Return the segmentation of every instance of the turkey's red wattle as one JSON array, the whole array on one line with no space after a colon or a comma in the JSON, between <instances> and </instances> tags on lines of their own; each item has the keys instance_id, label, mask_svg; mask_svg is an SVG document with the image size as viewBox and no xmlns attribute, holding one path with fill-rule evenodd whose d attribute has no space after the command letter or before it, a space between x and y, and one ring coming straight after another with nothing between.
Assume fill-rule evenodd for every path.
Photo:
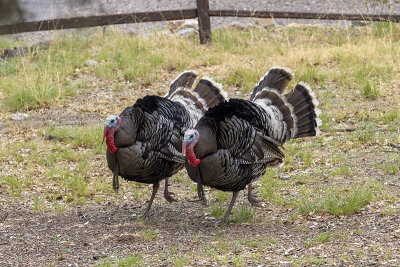
<instances>
[{"instance_id":1,"label":"turkey's red wattle","mask_svg":"<svg viewBox=\"0 0 400 267\"><path fill-rule=\"evenodd\" d=\"M193 146L189 146L191 145L187 146L186 151L186 156L188 159L189 164L190 164L195 167L197 167L200 163L200 159L197 159L193 149Z\"/></svg>"},{"instance_id":2,"label":"turkey's red wattle","mask_svg":"<svg viewBox=\"0 0 400 267\"><path fill-rule=\"evenodd\" d=\"M106 142L107 148L110 153L114 153L118 151L118 149L119 148L115 147L114 140L114 135L112 134L111 136L107 136L106 138Z\"/></svg>"},{"instance_id":3,"label":"turkey's red wattle","mask_svg":"<svg viewBox=\"0 0 400 267\"><path fill-rule=\"evenodd\" d=\"M107 149L110 153L114 153L118 151L118 149L119 148L115 147L114 140L114 134L116 130L117 127L114 127L110 128L107 126L104 127L103 138L103 143L104 141L104 137L106 140Z\"/></svg>"}]
</instances>

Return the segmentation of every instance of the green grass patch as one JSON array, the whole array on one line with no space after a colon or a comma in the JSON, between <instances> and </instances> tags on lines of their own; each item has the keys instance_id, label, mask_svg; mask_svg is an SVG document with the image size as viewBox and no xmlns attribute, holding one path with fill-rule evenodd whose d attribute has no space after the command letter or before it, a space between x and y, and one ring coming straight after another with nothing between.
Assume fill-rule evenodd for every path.
<instances>
[{"instance_id":1,"label":"green grass patch","mask_svg":"<svg viewBox=\"0 0 400 267\"><path fill-rule=\"evenodd\" d=\"M82 126L66 127L62 127L50 126L46 131L46 135L52 135L56 136L60 138L62 142L70 143L76 146L94 149L95 154L104 154L106 149L104 144L102 144L103 124L98 126ZM72 151L61 151L65 154L61 157L67 158L73 156ZM57 142L58 140L53 141Z\"/></svg>"},{"instance_id":2,"label":"green grass patch","mask_svg":"<svg viewBox=\"0 0 400 267\"><path fill-rule=\"evenodd\" d=\"M191 257L188 255L184 255L186 256L176 257L173 261L173 265L177 267L179 267L188 266L191 261Z\"/></svg>"},{"instance_id":3,"label":"green grass patch","mask_svg":"<svg viewBox=\"0 0 400 267\"><path fill-rule=\"evenodd\" d=\"M23 185L21 181L17 177L13 176L8 176L4 177L0 177L0 179L4 181L4 184L8 186L9 190L10 193L14 196L19 196L21 193L23 189Z\"/></svg>"},{"instance_id":4,"label":"green grass patch","mask_svg":"<svg viewBox=\"0 0 400 267\"><path fill-rule=\"evenodd\" d=\"M310 248L322 243L326 243L339 236L338 235L338 234L333 232L329 232L329 231L327 232L319 233L319 234L306 242L306 247Z\"/></svg>"},{"instance_id":5,"label":"green grass patch","mask_svg":"<svg viewBox=\"0 0 400 267\"><path fill-rule=\"evenodd\" d=\"M158 235L159 234L159 230L157 229L144 229L146 230L142 230L138 232L139 236L143 237L146 240L151 240L155 239Z\"/></svg>"},{"instance_id":6,"label":"green grass patch","mask_svg":"<svg viewBox=\"0 0 400 267\"><path fill-rule=\"evenodd\" d=\"M385 112L383 118L382 122L385 124L390 124L388 123L394 122L398 120L399 120L399 114L398 110L392 110L388 112Z\"/></svg>"},{"instance_id":7,"label":"green grass patch","mask_svg":"<svg viewBox=\"0 0 400 267\"><path fill-rule=\"evenodd\" d=\"M256 209L253 208L249 205L242 204L240 208L237 208L233 210L233 213L231 217L232 221L239 224L242 223L248 223L255 222L256 218Z\"/></svg>"},{"instance_id":8,"label":"green grass patch","mask_svg":"<svg viewBox=\"0 0 400 267\"><path fill-rule=\"evenodd\" d=\"M368 188L358 187L352 187L345 190L338 188L332 187L334 188L329 189L326 195L312 199L304 198L298 202L298 209L300 213L305 215L318 213L320 212L324 212L335 215L347 215L352 214L358 212L362 208L369 204L372 200L372 190Z\"/></svg>"},{"instance_id":9,"label":"green grass patch","mask_svg":"<svg viewBox=\"0 0 400 267\"><path fill-rule=\"evenodd\" d=\"M362 94L367 98L374 99L376 99L379 95L380 93L378 89L373 85L371 85L370 81L366 80L368 81L364 81L362 86L361 87Z\"/></svg>"},{"instance_id":10,"label":"green grass patch","mask_svg":"<svg viewBox=\"0 0 400 267\"><path fill-rule=\"evenodd\" d=\"M111 266L122 267L141 266L143 266L144 263L142 254L136 254L124 258L120 258L115 261L112 261L108 260L96 266L107 267L113 267Z\"/></svg>"},{"instance_id":11,"label":"green grass patch","mask_svg":"<svg viewBox=\"0 0 400 267\"><path fill-rule=\"evenodd\" d=\"M243 92L247 92L253 89L255 83L263 74L256 73L253 69L249 69L241 68L240 67L232 71L223 81L223 84L228 86L232 86L236 87Z\"/></svg>"},{"instance_id":12,"label":"green grass patch","mask_svg":"<svg viewBox=\"0 0 400 267\"><path fill-rule=\"evenodd\" d=\"M213 217L218 218L222 217L222 214L223 216L226 210L226 208L224 204L225 203L219 202L212 204L210 208L210 212Z\"/></svg>"}]
</instances>

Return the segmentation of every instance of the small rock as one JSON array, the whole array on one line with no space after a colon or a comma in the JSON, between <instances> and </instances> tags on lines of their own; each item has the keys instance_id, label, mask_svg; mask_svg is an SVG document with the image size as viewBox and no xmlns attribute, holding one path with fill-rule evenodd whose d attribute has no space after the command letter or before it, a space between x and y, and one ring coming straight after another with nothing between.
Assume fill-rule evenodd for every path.
<instances>
[{"instance_id":1,"label":"small rock","mask_svg":"<svg viewBox=\"0 0 400 267\"><path fill-rule=\"evenodd\" d=\"M197 19L190 19L188 20L168 22L167 28L170 32L175 33L181 30L191 28L195 30L199 29L198 28L198 23Z\"/></svg>"},{"instance_id":2,"label":"small rock","mask_svg":"<svg viewBox=\"0 0 400 267\"><path fill-rule=\"evenodd\" d=\"M365 21L351 21L351 26L367 26L367 22Z\"/></svg>"},{"instance_id":3,"label":"small rock","mask_svg":"<svg viewBox=\"0 0 400 267\"><path fill-rule=\"evenodd\" d=\"M294 251L294 248L290 248L286 250L285 249L284 255L287 256L288 255L292 255Z\"/></svg>"},{"instance_id":4,"label":"small rock","mask_svg":"<svg viewBox=\"0 0 400 267\"><path fill-rule=\"evenodd\" d=\"M247 28L248 28L249 25L244 23L236 22L234 22L230 24L229 27L234 29L243 30Z\"/></svg>"},{"instance_id":5,"label":"small rock","mask_svg":"<svg viewBox=\"0 0 400 267\"><path fill-rule=\"evenodd\" d=\"M168 22L167 27L168 30L173 33L174 32L175 32L182 26L183 22L182 20L178 21L174 21Z\"/></svg>"},{"instance_id":6,"label":"small rock","mask_svg":"<svg viewBox=\"0 0 400 267\"><path fill-rule=\"evenodd\" d=\"M10 117L12 120L19 121L27 118L28 116L29 118L29 115L25 113L18 113L14 114L11 114Z\"/></svg>"},{"instance_id":7,"label":"small rock","mask_svg":"<svg viewBox=\"0 0 400 267\"><path fill-rule=\"evenodd\" d=\"M95 66L98 65L98 62L94 60L87 60L84 65L87 67L91 66Z\"/></svg>"},{"instance_id":8,"label":"small rock","mask_svg":"<svg viewBox=\"0 0 400 267\"><path fill-rule=\"evenodd\" d=\"M269 28L275 26L275 24L276 24L274 19L270 18L260 18L257 20L257 24L265 28Z\"/></svg>"},{"instance_id":9,"label":"small rock","mask_svg":"<svg viewBox=\"0 0 400 267\"><path fill-rule=\"evenodd\" d=\"M293 23L295 22L291 23L290 23L285 26L288 27L293 27L297 28L303 26L297 23Z\"/></svg>"},{"instance_id":10,"label":"small rock","mask_svg":"<svg viewBox=\"0 0 400 267\"><path fill-rule=\"evenodd\" d=\"M184 29L187 28L192 28L196 30L198 29L198 20L196 19L191 19L187 20L183 20L185 21L179 26L178 30Z\"/></svg>"},{"instance_id":11,"label":"small rock","mask_svg":"<svg viewBox=\"0 0 400 267\"><path fill-rule=\"evenodd\" d=\"M182 29L176 32L176 35L184 37L187 37L191 35L197 31L193 28L185 28L183 29Z\"/></svg>"}]
</instances>

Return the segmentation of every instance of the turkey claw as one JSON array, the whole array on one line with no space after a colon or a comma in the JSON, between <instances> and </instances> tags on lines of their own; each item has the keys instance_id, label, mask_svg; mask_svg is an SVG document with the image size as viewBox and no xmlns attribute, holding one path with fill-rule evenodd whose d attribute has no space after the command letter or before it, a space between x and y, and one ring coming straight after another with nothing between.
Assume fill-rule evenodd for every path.
<instances>
[{"instance_id":1,"label":"turkey claw","mask_svg":"<svg viewBox=\"0 0 400 267\"><path fill-rule=\"evenodd\" d=\"M130 220L133 221L148 220L150 217L150 212L145 212L141 215L137 215L135 214L131 216Z\"/></svg>"},{"instance_id":2,"label":"turkey claw","mask_svg":"<svg viewBox=\"0 0 400 267\"><path fill-rule=\"evenodd\" d=\"M225 219L221 219L223 220L219 220L213 223L214 226L221 226L229 224L229 221Z\"/></svg>"},{"instance_id":3,"label":"turkey claw","mask_svg":"<svg viewBox=\"0 0 400 267\"><path fill-rule=\"evenodd\" d=\"M258 207L262 207L263 206L259 203L262 203L262 200L258 199L253 196L249 196L248 199L252 206Z\"/></svg>"},{"instance_id":4,"label":"turkey claw","mask_svg":"<svg viewBox=\"0 0 400 267\"><path fill-rule=\"evenodd\" d=\"M173 202L177 202L177 200L172 196L175 195L173 192L167 192L169 193L164 193L164 197L169 203Z\"/></svg>"}]
</instances>

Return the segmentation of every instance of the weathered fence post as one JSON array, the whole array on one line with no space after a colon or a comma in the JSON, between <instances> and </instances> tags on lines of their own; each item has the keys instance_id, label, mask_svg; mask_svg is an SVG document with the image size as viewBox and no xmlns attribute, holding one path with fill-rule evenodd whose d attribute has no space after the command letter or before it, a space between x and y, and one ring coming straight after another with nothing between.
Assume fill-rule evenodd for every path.
<instances>
[{"instance_id":1,"label":"weathered fence post","mask_svg":"<svg viewBox=\"0 0 400 267\"><path fill-rule=\"evenodd\" d=\"M199 27L199 33L200 43L203 44L211 43L211 28L209 12L209 1L207 0L196 0L197 6L198 23Z\"/></svg>"}]
</instances>

